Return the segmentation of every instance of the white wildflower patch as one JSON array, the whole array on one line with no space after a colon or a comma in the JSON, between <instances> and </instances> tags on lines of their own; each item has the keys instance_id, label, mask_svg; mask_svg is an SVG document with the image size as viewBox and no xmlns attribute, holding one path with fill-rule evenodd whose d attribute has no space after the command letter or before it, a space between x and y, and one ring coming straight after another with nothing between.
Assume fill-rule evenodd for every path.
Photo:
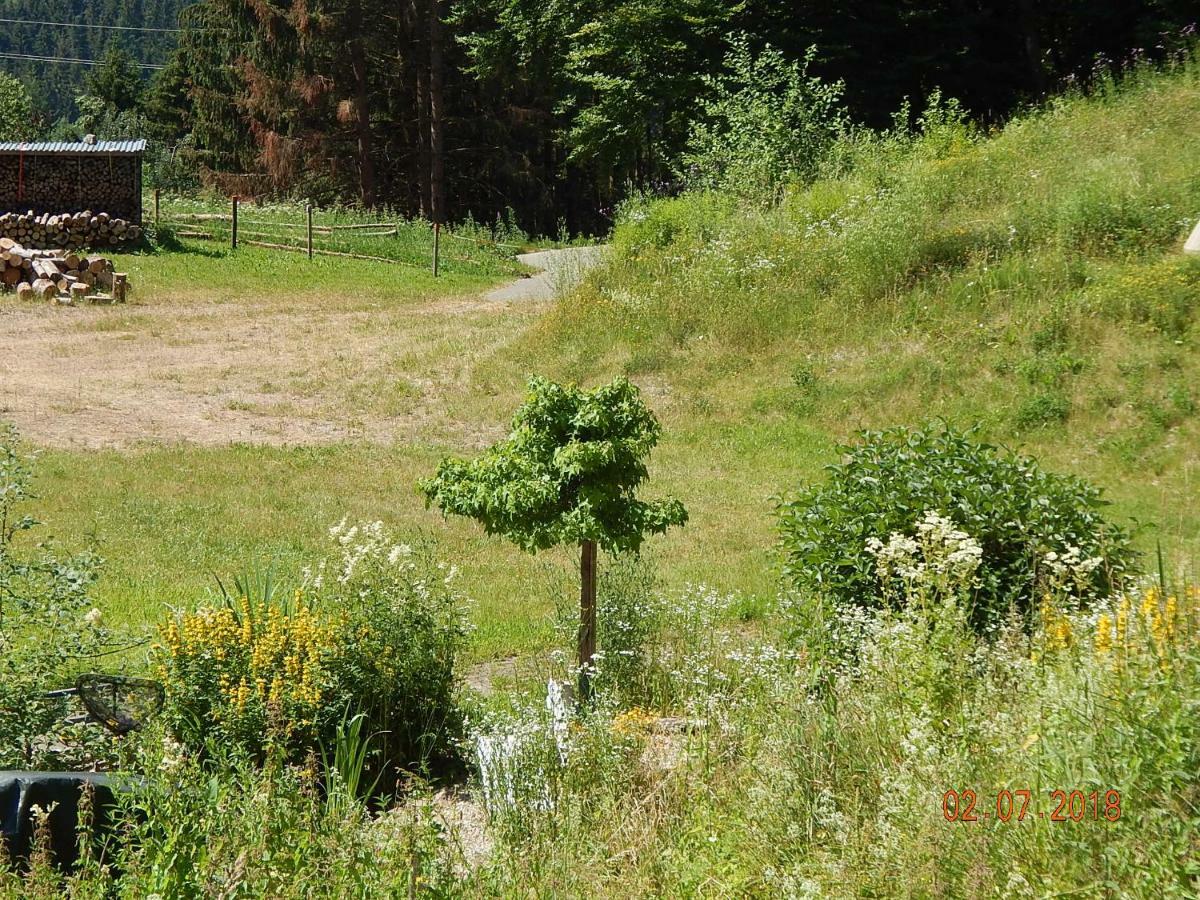
<instances>
[{"instance_id":1,"label":"white wildflower patch","mask_svg":"<svg viewBox=\"0 0 1200 900\"><path fill-rule=\"evenodd\" d=\"M1093 575L1105 562L1101 556L1087 557L1079 547L1068 544L1061 554L1052 550L1044 554L1041 560L1041 568L1047 589L1070 595L1082 596L1088 593Z\"/></svg>"},{"instance_id":2,"label":"white wildflower patch","mask_svg":"<svg viewBox=\"0 0 1200 900\"><path fill-rule=\"evenodd\" d=\"M569 693L559 682L550 679L543 709L528 708L514 716L479 724L473 731L472 744L485 806L491 816L499 817L531 810L548 810L554 806L553 788L559 772L569 764L573 747L570 728L572 714Z\"/></svg>"},{"instance_id":3,"label":"white wildflower patch","mask_svg":"<svg viewBox=\"0 0 1200 900\"><path fill-rule=\"evenodd\" d=\"M951 519L933 510L927 510L915 526L915 535L910 536L897 532L892 534L886 543L875 537L867 539L866 549L876 560L876 570L885 588L899 582L907 598L932 594L958 593L977 586L976 574L982 562L982 548L978 541L957 527Z\"/></svg>"}]
</instances>

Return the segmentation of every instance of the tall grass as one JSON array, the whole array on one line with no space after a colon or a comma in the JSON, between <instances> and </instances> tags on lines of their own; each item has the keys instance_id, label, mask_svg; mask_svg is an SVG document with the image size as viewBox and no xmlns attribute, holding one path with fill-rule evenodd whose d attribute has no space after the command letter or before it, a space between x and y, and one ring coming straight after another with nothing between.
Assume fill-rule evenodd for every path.
<instances>
[{"instance_id":1,"label":"tall grass","mask_svg":"<svg viewBox=\"0 0 1200 900\"><path fill-rule=\"evenodd\" d=\"M1151 263L1182 240L1200 215L1200 190L1195 179L1200 150L1190 136L1196 128L1200 94L1200 64L1190 60L1168 74L1138 69L1109 91L1090 97L1065 97L1015 120L995 135L983 135L953 114L927 118L924 132L916 136L861 134L846 138L835 155L837 173L790 191L779 206L764 211L716 194L689 194L674 200L629 203L615 234L612 267L560 309L556 331L603 328L613 341L685 351L704 339L739 350L795 341L797 335L826 337L913 316L950 322L967 315L1045 308L1047 300L1081 302L1129 268ZM1195 286L1197 269L1180 262L1177 275Z\"/></svg>"}]
</instances>

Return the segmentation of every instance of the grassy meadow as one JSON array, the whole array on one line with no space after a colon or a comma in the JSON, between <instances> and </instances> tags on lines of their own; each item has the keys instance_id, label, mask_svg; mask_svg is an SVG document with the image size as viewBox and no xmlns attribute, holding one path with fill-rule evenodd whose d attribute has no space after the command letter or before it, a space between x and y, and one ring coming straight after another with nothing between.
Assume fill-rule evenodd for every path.
<instances>
[{"instance_id":1,"label":"grassy meadow","mask_svg":"<svg viewBox=\"0 0 1200 900\"><path fill-rule=\"evenodd\" d=\"M148 446L101 452L50 451L40 480L46 518L68 544L95 538L109 562L101 596L122 621L154 620L165 604L188 604L212 585L212 576L277 559L285 571L322 545L325 528L348 513L435 534L462 563L467 586L478 602L478 653L482 658L548 648L544 614L555 602L530 581L546 564L425 509L413 486L445 453L469 453L503 432L529 373L592 382L624 372L640 384L665 427L653 464L651 489L680 496L693 514L687 531L650 542L667 583L706 582L742 595L748 615L775 596L770 498L815 478L855 430L944 418L1103 485L1120 519L1137 523L1139 546L1183 563L1200 550L1200 515L1194 503L1200 372L1192 322L1200 285L1200 264L1177 252L1199 205L1194 128L1200 89L1192 69L1167 77L1149 74L1090 100L1064 99L990 137L948 120L917 141L873 137L849 142L835 164L848 171L791 194L779 208L753 212L712 194L631 206L615 236L610 263L554 308L505 308L410 319L435 298L477 292L505 277L449 274L436 282L421 270L244 248L235 253L203 243L120 260L138 288L136 305L101 314L80 328L138 330L140 309L196 301L235 309L241 297L301 317L334 308L364 312L361 330L403 337L369 378L330 365L282 391L316 391L363 418L415 404L435 368L454 367L453 383L440 385L437 408L411 438L385 446L354 440L324 447L230 447Z\"/></svg>"},{"instance_id":2,"label":"grassy meadow","mask_svg":"<svg viewBox=\"0 0 1200 900\"><path fill-rule=\"evenodd\" d=\"M430 804L378 818L340 808L306 831L315 802L301 775L240 774L212 793L179 791L177 820L212 815L212 834L248 834L270 865L247 869L241 848L218 841L190 862L212 893L236 882L247 896L425 893L431 896L1195 896L1200 807L1196 778L1200 528L1196 481L1200 474L1200 261L1180 251L1200 212L1200 66L1188 61L1164 72L1141 69L982 134L944 106L927 113L922 134L849 134L817 180L764 209L708 193L628 203L604 263L553 303L488 303L480 296L518 271L506 255L435 279L419 269L190 241L119 259L137 289L127 308L89 310L71 327L95 338L193 347L219 319L230 341L258 320L271 326L253 334L241 415L293 415L313 426L307 440L113 440L110 446L46 445L39 460L37 515L64 546L94 545L107 562L94 591L107 622L144 628L213 597L217 579L268 566L290 587L327 548L334 523L381 520L399 539L433 538L470 602L465 661L530 660L511 694L466 700L478 760L503 745L512 771L475 773L496 853L483 864L446 839ZM772 518L777 497L820 480L856 431L943 420L1102 486L1154 579L1086 609L1066 590L984 638L972 633L959 604L967 587L931 590L906 610L848 618L782 587ZM691 513L687 526L648 541L641 575L615 566L606 577L648 668L567 729L545 703L545 674L562 670L555 610L573 602L573 553L526 555L475 525L427 510L415 487L447 454L472 455L502 435L532 373L590 384L627 374L664 425L646 493L679 497ZM1002 785L1034 791L1043 809L1050 790L1121 791L1123 814L1106 822L948 825L940 804L947 789L977 788L988 810ZM132 890L169 890L180 876L171 831L160 861L130 870ZM198 397L244 375L218 364L178 375L187 396ZM376 853L410 880L382 885ZM353 424L322 440L321 422ZM312 859L328 879L311 882Z\"/></svg>"}]
</instances>

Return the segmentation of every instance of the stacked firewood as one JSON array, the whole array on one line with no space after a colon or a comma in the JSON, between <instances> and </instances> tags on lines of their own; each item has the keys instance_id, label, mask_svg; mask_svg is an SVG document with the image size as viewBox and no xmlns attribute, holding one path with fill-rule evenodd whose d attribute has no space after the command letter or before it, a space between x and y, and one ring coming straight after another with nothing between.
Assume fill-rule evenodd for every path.
<instances>
[{"instance_id":1,"label":"stacked firewood","mask_svg":"<svg viewBox=\"0 0 1200 900\"><path fill-rule=\"evenodd\" d=\"M114 272L113 262L101 256L83 256L67 250L28 249L5 237L0 239L0 286L8 290L15 290L19 299L51 301L69 304L86 300L90 302L124 302L127 286L126 275Z\"/></svg>"},{"instance_id":2,"label":"stacked firewood","mask_svg":"<svg viewBox=\"0 0 1200 900\"><path fill-rule=\"evenodd\" d=\"M89 247L109 247L138 241L142 234L141 227L103 212L94 214L90 211L56 214L47 213L37 214L30 211L26 213L5 213L0 216L0 236L18 243L27 248L77 250Z\"/></svg>"}]
</instances>

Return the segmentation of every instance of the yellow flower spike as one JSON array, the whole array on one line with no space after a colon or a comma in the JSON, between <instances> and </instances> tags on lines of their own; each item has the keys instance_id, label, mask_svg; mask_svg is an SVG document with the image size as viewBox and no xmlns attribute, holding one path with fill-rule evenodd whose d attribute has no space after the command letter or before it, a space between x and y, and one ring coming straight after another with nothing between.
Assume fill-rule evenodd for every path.
<instances>
[{"instance_id":1,"label":"yellow flower spike","mask_svg":"<svg viewBox=\"0 0 1200 900\"><path fill-rule=\"evenodd\" d=\"M1158 592L1156 588L1151 588L1145 593L1141 607L1141 612L1144 618L1149 618L1156 613L1158 606Z\"/></svg>"},{"instance_id":2,"label":"yellow flower spike","mask_svg":"<svg viewBox=\"0 0 1200 900\"><path fill-rule=\"evenodd\" d=\"M1102 613L1097 620L1095 643L1094 641L1095 652L1097 656L1103 656L1111 651L1112 643L1112 621L1110 617L1107 613Z\"/></svg>"}]
</instances>

